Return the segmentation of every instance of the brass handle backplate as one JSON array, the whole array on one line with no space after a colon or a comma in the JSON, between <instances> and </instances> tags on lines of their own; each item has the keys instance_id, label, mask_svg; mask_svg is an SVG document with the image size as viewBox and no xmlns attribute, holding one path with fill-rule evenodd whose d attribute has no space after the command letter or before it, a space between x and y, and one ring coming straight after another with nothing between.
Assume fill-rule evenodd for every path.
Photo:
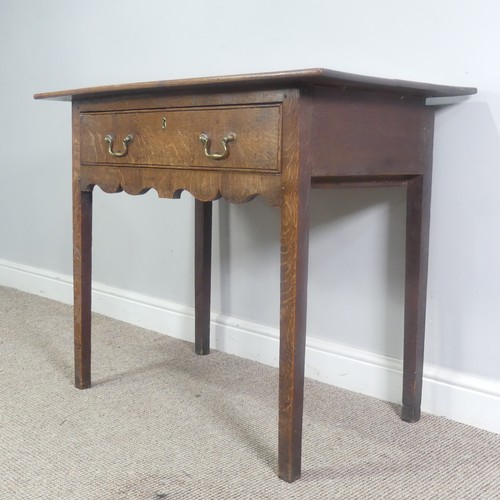
<instances>
[{"instance_id":1,"label":"brass handle backplate","mask_svg":"<svg viewBox=\"0 0 500 500\"><path fill-rule=\"evenodd\" d=\"M123 151L113 151L113 143L114 139L112 135L106 135L104 138L105 142L108 143L108 152L111 156L116 157L123 157L127 155L128 151L128 146L133 140L132 134L128 134L123 140Z\"/></svg>"},{"instance_id":2,"label":"brass handle backplate","mask_svg":"<svg viewBox=\"0 0 500 500\"><path fill-rule=\"evenodd\" d=\"M230 133L222 139L223 151L222 153L209 153L210 144L210 140L207 134L204 133L199 136L200 143L201 141L204 146L204 152L207 157L214 160L222 160L228 157L229 153L229 149L227 145L230 142L235 140L237 136L233 133Z\"/></svg>"}]
</instances>

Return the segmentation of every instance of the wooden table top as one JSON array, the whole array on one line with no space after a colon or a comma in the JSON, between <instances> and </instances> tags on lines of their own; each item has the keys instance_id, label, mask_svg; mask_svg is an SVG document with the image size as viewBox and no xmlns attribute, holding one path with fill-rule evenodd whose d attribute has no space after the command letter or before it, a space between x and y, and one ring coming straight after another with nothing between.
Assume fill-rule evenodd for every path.
<instances>
[{"instance_id":1,"label":"wooden table top","mask_svg":"<svg viewBox=\"0 0 500 500\"><path fill-rule=\"evenodd\" d=\"M236 75L171 80L93 87L35 94L34 99L47 99L67 101L91 99L99 97L115 97L128 95L193 89L193 91L212 90L234 90L240 88L277 87L300 87L314 85L333 87L380 91L425 97L446 97L471 95L477 92L477 88L440 85L364 76L340 72L327 69L317 68L298 70Z\"/></svg>"}]
</instances>

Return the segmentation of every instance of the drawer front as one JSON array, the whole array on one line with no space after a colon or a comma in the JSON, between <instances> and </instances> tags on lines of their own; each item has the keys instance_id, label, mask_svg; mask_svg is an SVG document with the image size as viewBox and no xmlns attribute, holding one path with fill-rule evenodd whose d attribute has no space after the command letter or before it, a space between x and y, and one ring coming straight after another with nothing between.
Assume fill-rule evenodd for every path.
<instances>
[{"instance_id":1,"label":"drawer front","mask_svg":"<svg viewBox=\"0 0 500 500\"><path fill-rule=\"evenodd\" d=\"M85 112L81 114L80 149L80 159L82 165L97 165L106 164L128 166L143 166L165 168L189 168L267 171L280 171L281 119L281 104L268 105L200 108L175 108L141 111Z\"/></svg>"}]
</instances>

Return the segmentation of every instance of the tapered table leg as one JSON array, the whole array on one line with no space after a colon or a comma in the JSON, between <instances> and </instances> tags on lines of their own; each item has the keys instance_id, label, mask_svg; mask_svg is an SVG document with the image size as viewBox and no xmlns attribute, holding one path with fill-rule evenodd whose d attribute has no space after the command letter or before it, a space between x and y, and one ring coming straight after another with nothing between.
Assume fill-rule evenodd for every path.
<instances>
[{"instance_id":1,"label":"tapered table leg","mask_svg":"<svg viewBox=\"0 0 500 500\"><path fill-rule=\"evenodd\" d=\"M284 190L281 208L281 297L280 320L280 358L279 383L279 477L289 482L299 478L301 473L302 425L306 324L307 271L308 261L308 185Z\"/></svg>"},{"instance_id":2,"label":"tapered table leg","mask_svg":"<svg viewBox=\"0 0 500 500\"><path fill-rule=\"evenodd\" d=\"M201 355L208 354L210 350L210 330L211 276L211 255L212 233L212 202L204 202L195 200L195 352Z\"/></svg>"},{"instance_id":3,"label":"tapered table leg","mask_svg":"<svg viewBox=\"0 0 500 500\"><path fill-rule=\"evenodd\" d=\"M420 419L422 386L426 301L429 232L431 179L430 174L425 176L419 176L407 183L406 256L405 311L404 332L403 402L402 419L409 422L415 422Z\"/></svg>"},{"instance_id":4,"label":"tapered table leg","mask_svg":"<svg viewBox=\"0 0 500 500\"><path fill-rule=\"evenodd\" d=\"M92 229L92 192L81 192L78 185L74 189L73 197L74 279L74 346L75 368L75 386L80 389L90 388L91 384L91 273Z\"/></svg>"}]
</instances>

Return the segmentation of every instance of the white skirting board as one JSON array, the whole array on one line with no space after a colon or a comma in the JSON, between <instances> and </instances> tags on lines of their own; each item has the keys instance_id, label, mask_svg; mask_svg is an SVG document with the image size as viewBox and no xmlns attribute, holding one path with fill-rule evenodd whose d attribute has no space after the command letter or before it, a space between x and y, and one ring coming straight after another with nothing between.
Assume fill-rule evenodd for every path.
<instances>
[{"instance_id":1,"label":"white skirting board","mask_svg":"<svg viewBox=\"0 0 500 500\"><path fill-rule=\"evenodd\" d=\"M401 402L402 373L402 361L351 347L308 337L306 352L306 376L336 386L398 404ZM500 433L500 380L490 379L425 364L424 369L424 379L422 407L423 411L494 432ZM94 283L92 301L95 312L183 340L194 342L194 309L190 307ZM279 337L278 329L218 314L211 314L211 345L215 349L273 366L278 366ZM68 304L72 303L72 278L68 276L11 262L0 260L0 286L6 286Z\"/></svg>"}]
</instances>

